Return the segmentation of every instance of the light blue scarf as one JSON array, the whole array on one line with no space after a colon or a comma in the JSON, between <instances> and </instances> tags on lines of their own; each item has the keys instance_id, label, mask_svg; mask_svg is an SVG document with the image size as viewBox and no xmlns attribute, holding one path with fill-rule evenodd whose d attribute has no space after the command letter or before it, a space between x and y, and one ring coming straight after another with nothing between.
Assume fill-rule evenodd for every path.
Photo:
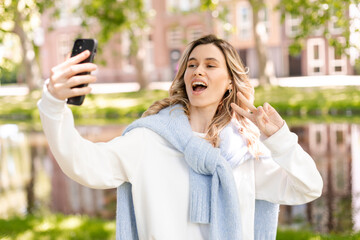
<instances>
[{"instance_id":1,"label":"light blue scarf","mask_svg":"<svg viewBox=\"0 0 360 240\"><path fill-rule=\"evenodd\" d=\"M241 239L242 228L241 230L240 210L236 187L232 172L232 168L245 161L248 155L244 154L242 158L236 158L229 156L223 157L224 153L218 148L214 148L209 142L195 135L192 131L188 118L185 114L181 105L177 105L160 110L158 114L139 119L134 122L122 133L125 134L135 128L140 127L148 128L165 138L169 142L179 151L183 153L186 161L189 166L190 200L190 221L196 223L210 224L210 239L215 240L219 239L232 240ZM130 183L124 183L117 189L117 217L116 240L137 240L138 238ZM256 200L255 207L255 239L268 240L273 240L276 236L277 221L279 205L263 201ZM231 161L226 161L230 158Z\"/></svg>"}]
</instances>

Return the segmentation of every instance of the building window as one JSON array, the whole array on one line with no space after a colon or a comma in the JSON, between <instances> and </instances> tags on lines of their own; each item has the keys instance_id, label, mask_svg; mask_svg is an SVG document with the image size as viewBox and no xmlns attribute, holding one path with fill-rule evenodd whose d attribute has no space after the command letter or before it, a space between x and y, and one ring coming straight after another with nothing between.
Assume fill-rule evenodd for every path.
<instances>
[{"instance_id":1,"label":"building window","mask_svg":"<svg viewBox=\"0 0 360 240\"><path fill-rule=\"evenodd\" d=\"M55 5L58 10L59 8L59 17L55 22L55 26L59 27L71 25L80 25L81 23L81 19L78 14L75 13L75 11L79 6L81 4L80 0L61 0L59 1L55 1Z\"/></svg>"},{"instance_id":2,"label":"building window","mask_svg":"<svg viewBox=\"0 0 360 240\"><path fill-rule=\"evenodd\" d=\"M299 26L300 25L302 20L301 17L295 17L289 14L287 14L285 20L285 25L286 33L288 37L295 37L299 32L300 31Z\"/></svg>"},{"instance_id":3,"label":"building window","mask_svg":"<svg viewBox=\"0 0 360 240\"><path fill-rule=\"evenodd\" d=\"M230 37L235 29L233 25L233 11L230 10L232 6L227 6L225 7L220 7L219 12L227 12L227 14L225 15L223 20L218 20L216 23L217 28L217 32L220 37L221 38L228 41L230 40Z\"/></svg>"},{"instance_id":4,"label":"building window","mask_svg":"<svg viewBox=\"0 0 360 240\"><path fill-rule=\"evenodd\" d=\"M329 73L332 74L347 74L347 69L346 65L347 61L345 54L341 54L340 50L334 47L329 46ZM346 39L342 38L338 38L338 40L340 43L344 43Z\"/></svg>"},{"instance_id":5,"label":"building window","mask_svg":"<svg viewBox=\"0 0 360 240\"><path fill-rule=\"evenodd\" d=\"M190 27L187 33L187 38L188 42L191 42L199 38L203 35L203 27L201 26L194 26Z\"/></svg>"},{"instance_id":6,"label":"building window","mask_svg":"<svg viewBox=\"0 0 360 240\"><path fill-rule=\"evenodd\" d=\"M74 38L68 34L62 34L58 36L57 41L57 62L59 63L64 61L69 53L70 53L72 49L72 45L74 41Z\"/></svg>"},{"instance_id":7,"label":"building window","mask_svg":"<svg viewBox=\"0 0 360 240\"><path fill-rule=\"evenodd\" d=\"M121 45L122 63L122 68L125 74L126 73L134 73L135 71L135 67L132 62L132 57L130 51L131 46L131 42L130 38L129 33L125 32L122 34L121 35Z\"/></svg>"},{"instance_id":8,"label":"building window","mask_svg":"<svg viewBox=\"0 0 360 240\"><path fill-rule=\"evenodd\" d=\"M259 22L263 24L265 28L265 32L268 36L269 34L270 29L269 18L269 13L268 8L264 8L259 11Z\"/></svg>"},{"instance_id":9,"label":"building window","mask_svg":"<svg viewBox=\"0 0 360 240\"><path fill-rule=\"evenodd\" d=\"M169 29L167 36L168 34L168 46L171 48L177 48L182 46L183 34L182 30L179 28L175 28L170 30Z\"/></svg>"},{"instance_id":10,"label":"building window","mask_svg":"<svg viewBox=\"0 0 360 240\"><path fill-rule=\"evenodd\" d=\"M307 69L308 75L321 75L325 74L325 40L321 38L311 38L313 39L308 39L307 44Z\"/></svg>"},{"instance_id":11,"label":"building window","mask_svg":"<svg viewBox=\"0 0 360 240\"><path fill-rule=\"evenodd\" d=\"M242 2L237 5L237 26L239 33L239 38L242 40L250 40L252 36L252 12L251 7L248 2Z\"/></svg>"},{"instance_id":12,"label":"building window","mask_svg":"<svg viewBox=\"0 0 360 240\"><path fill-rule=\"evenodd\" d=\"M146 51L144 64L145 68L145 71L150 72L154 70L155 70L154 61L154 47L153 42L151 38L152 37L148 37L146 41L145 42L145 51Z\"/></svg>"},{"instance_id":13,"label":"building window","mask_svg":"<svg viewBox=\"0 0 360 240\"><path fill-rule=\"evenodd\" d=\"M167 0L166 3L167 12L171 13L182 12L188 12L200 6L200 0Z\"/></svg>"},{"instance_id":14,"label":"building window","mask_svg":"<svg viewBox=\"0 0 360 240\"><path fill-rule=\"evenodd\" d=\"M330 21L329 24L329 30L331 34L340 34L344 31L342 29L338 24L338 17L334 16L332 16Z\"/></svg>"}]
</instances>

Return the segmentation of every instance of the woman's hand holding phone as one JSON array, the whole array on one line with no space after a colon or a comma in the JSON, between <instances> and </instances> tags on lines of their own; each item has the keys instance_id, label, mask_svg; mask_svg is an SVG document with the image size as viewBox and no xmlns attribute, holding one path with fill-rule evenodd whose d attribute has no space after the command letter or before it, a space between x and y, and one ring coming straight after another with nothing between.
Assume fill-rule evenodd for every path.
<instances>
[{"instance_id":1,"label":"woman's hand holding phone","mask_svg":"<svg viewBox=\"0 0 360 240\"><path fill-rule=\"evenodd\" d=\"M80 63L90 56L90 51L87 50L73 57L67 59L67 60L51 69L51 73L50 80L47 86L49 92L56 98L61 100L65 100L72 97L78 96L85 95L91 92L91 88L87 86L86 87L76 88L77 85L93 83L96 81L96 76L88 74L84 75L76 75L84 72L90 72L96 70L97 68L96 64L90 63Z\"/></svg>"}]
</instances>

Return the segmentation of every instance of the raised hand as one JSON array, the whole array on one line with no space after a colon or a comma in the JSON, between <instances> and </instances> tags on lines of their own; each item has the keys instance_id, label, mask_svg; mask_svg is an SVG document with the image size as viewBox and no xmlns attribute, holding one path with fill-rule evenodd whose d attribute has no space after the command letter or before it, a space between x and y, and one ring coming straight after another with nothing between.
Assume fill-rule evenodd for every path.
<instances>
[{"instance_id":1,"label":"raised hand","mask_svg":"<svg viewBox=\"0 0 360 240\"><path fill-rule=\"evenodd\" d=\"M96 81L96 76L90 75L75 75L83 72L90 72L96 70L97 66L92 63L86 63L78 64L87 58L91 53L87 50L71 58L68 58L67 60L51 69L51 74L49 83L47 86L49 92L55 97L61 100L64 100L68 98L83 95L90 93L91 87L73 88L81 84L85 84L92 83Z\"/></svg>"},{"instance_id":2,"label":"raised hand","mask_svg":"<svg viewBox=\"0 0 360 240\"><path fill-rule=\"evenodd\" d=\"M249 111L246 110L234 103L231 103L231 106L237 114L247 118L253 122L265 136L269 137L279 130L283 125L284 121L278 113L270 104L266 103L262 106L256 107L247 99L240 93L242 92L237 92L237 95L241 101L249 110Z\"/></svg>"}]
</instances>

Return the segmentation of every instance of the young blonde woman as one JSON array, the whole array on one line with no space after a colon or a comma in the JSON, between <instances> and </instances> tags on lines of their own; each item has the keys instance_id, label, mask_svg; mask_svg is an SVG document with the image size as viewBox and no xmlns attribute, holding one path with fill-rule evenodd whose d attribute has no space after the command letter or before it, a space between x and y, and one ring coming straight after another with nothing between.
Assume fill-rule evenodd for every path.
<instances>
[{"instance_id":1,"label":"young blonde woman","mask_svg":"<svg viewBox=\"0 0 360 240\"><path fill-rule=\"evenodd\" d=\"M126 129L124 134L106 143L93 143L82 138L75 129L72 113L65 103L67 98L90 93L90 88L71 88L79 84L96 82L95 76L87 75L74 76L81 72L90 72L96 69L96 65L90 63L78 64L90 54L85 52L69 59L52 69L51 77L44 86L43 96L38 105L44 130L52 152L63 171L72 179L86 186L99 189L118 188L117 225L117 239L154 239L159 240L180 239L184 240L207 239L275 239L276 233L278 204L304 204L321 196L323 182L312 159L298 144L296 135L290 132L282 117L267 103L258 107L253 106L254 92L237 52L229 43L212 35L208 35L189 44L179 63L179 69L170 89L168 98L156 102L145 112L143 117L133 123Z\"/></svg>"}]
</instances>

